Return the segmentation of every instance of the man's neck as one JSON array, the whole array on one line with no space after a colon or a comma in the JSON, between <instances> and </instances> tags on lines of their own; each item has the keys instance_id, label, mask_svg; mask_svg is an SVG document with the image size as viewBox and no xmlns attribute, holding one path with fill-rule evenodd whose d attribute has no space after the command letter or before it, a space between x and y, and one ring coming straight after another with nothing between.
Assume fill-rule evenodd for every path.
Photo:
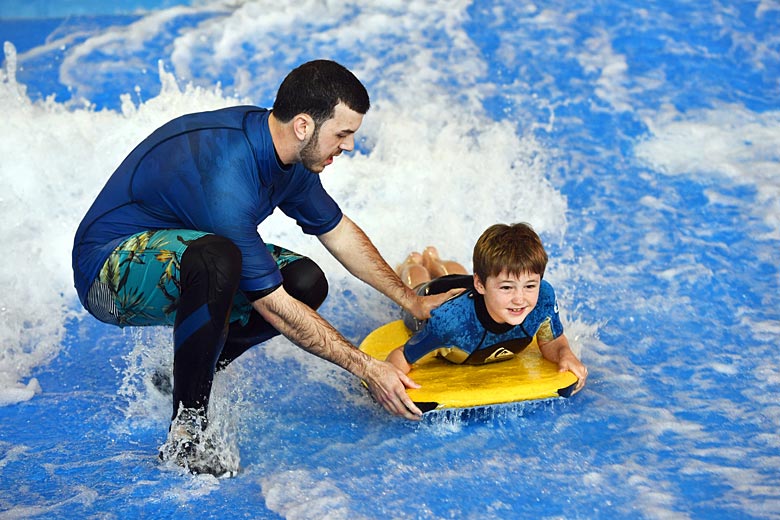
<instances>
[{"instance_id":1,"label":"man's neck","mask_svg":"<svg viewBox=\"0 0 780 520\"><path fill-rule=\"evenodd\" d=\"M269 129L276 154L283 165L289 165L295 162L297 155L297 143L292 134L292 130L289 126L278 121L272 111L268 119Z\"/></svg>"}]
</instances>

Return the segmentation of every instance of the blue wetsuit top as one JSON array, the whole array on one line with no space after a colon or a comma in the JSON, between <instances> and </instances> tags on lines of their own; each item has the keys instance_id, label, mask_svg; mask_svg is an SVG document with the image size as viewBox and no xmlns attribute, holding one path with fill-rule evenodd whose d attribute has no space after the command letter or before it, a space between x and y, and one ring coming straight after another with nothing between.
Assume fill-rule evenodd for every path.
<instances>
[{"instance_id":1,"label":"blue wetsuit top","mask_svg":"<svg viewBox=\"0 0 780 520\"><path fill-rule=\"evenodd\" d=\"M537 304L521 324L514 326L495 322L490 316L485 305L484 297L473 288L447 301L433 311L421 330L411 337L404 347L405 358L411 364L430 356L439 355L454 363L480 364L509 359L529 345L535 335L543 341L550 341L563 334L563 327L559 317L555 294L551 284L542 280Z\"/></svg>"},{"instance_id":2,"label":"blue wetsuit top","mask_svg":"<svg viewBox=\"0 0 780 520\"><path fill-rule=\"evenodd\" d=\"M258 233L257 226L278 207L308 234L321 235L335 228L342 218L342 212L336 203L325 191L318 176L300 164L283 166L278 159L271 137L268 122L269 111L258 107L244 106L186 115L172 120L154 132L137 146L111 176L82 221L76 233L73 251L74 284L85 307L89 288L106 259L117 246L130 236L146 230L165 229L189 229L217 234L232 240L241 251L243 259L240 289L244 291L263 291L281 284L282 278L275 262Z\"/></svg>"}]
</instances>

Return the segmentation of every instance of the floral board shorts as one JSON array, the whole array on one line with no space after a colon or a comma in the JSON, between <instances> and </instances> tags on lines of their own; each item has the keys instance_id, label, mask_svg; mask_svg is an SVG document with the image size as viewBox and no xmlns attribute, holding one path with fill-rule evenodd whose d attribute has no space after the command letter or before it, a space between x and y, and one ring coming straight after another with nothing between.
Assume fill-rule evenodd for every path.
<instances>
[{"instance_id":1,"label":"floral board shorts","mask_svg":"<svg viewBox=\"0 0 780 520\"><path fill-rule=\"evenodd\" d=\"M179 276L181 257L191 243L210 233L181 229L168 229L141 232L129 237L116 248L106 260L89 292L88 299L90 312L101 321L120 326L174 325L180 292ZM251 303L240 290L236 292L229 321L247 323L253 309ZM266 244L280 269L303 256L273 244Z\"/></svg>"}]
</instances>

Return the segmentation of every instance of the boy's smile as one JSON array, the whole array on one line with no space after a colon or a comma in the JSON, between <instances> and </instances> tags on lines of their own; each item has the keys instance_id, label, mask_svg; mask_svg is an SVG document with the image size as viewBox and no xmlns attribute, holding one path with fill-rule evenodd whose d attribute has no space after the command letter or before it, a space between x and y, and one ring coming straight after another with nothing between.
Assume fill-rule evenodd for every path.
<instances>
[{"instance_id":1,"label":"boy's smile","mask_svg":"<svg viewBox=\"0 0 780 520\"><path fill-rule=\"evenodd\" d=\"M524 273L518 276L503 271L497 276L488 276L484 285L476 274L474 280L475 289L484 296L485 304L491 318L498 323L506 323L510 325L520 325L535 307L538 301L541 279L540 274Z\"/></svg>"}]
</instances>

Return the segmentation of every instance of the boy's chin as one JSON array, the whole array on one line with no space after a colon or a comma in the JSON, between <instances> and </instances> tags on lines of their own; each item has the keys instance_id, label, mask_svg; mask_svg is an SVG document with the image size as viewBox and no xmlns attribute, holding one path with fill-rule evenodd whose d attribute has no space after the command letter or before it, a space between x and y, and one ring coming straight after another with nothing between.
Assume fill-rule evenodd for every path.
<instances>
[{"instance_id":1,"label":"boy's chin","mask_svg":"<svg viewBox=\"0 0 780 520\"><path fill-rule=\"evenodd\" d=\"M519 316L515 315L511 315L507 316L507 315L502 316L503 318L503 323L514 326L522 324L526 317L527 317L527 313L523 313L525 314Z\"/></svg>"}]
</instances>

